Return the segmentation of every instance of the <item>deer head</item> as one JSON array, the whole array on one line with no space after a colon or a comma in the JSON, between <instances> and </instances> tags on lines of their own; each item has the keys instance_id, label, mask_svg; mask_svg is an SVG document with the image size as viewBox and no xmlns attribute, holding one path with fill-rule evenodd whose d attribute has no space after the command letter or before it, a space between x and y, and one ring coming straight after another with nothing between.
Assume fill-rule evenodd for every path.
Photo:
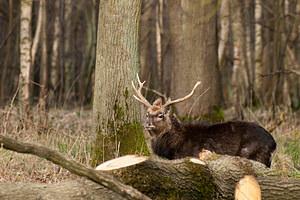
<instances>
[{"instance_id":1,"label":"deer head","mask_svg":"<svg viewBox=\"0 0 300 200\"><path fill-rule=\"evenodd\" d=\"M149 132L151 136L162 134L168 132L171 128L172 124L169 116L170 106L174 104L179 103L191 97L194 93L196 89L201 83L200 81L197 82L192 90L189 94L182 98L180 98L176 100L171 101L169 97L165 104L163 104L162 99L163 98L157 98L152 105L148 102L146 98L142 95L141 91L145 82L141 82L138 75L137 74L137 78L139 85L139 89L136 89L132 80L132 84L133 88L137 94L137 96L133 95L136 99L146 106L147 108L146 116L147 120L144 126Z\"/></svg>"}]
</instances>

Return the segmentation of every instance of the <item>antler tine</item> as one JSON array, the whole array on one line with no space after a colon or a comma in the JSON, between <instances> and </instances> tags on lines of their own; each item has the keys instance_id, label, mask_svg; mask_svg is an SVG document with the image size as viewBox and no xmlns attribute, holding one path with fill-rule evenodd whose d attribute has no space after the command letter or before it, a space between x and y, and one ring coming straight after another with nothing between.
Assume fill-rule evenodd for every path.
<instances>
[{"instance_id":1,"label":"antler tine","mask_svg":"<svg viewBox=\"0 0 300 200\"><path fill-rule=\"evenodd\" d=\"M137 73L137 77L139 85L139 87L138 91L134 85L133 80L132 83L133 88L137 94L137 96L133 95L135 99L139 101L148 107L152 106L151 105L142 94L141 91L145 82L146 81L142 82L140 80L138 75Z\"/></svg>"},{"instance_id":2,"label":"antler tine","mask_svg":"<svg viewBox=\"0 0 300 200\"><path fill-rule=\"evenodd\" d=\"M166 107L169 106L173 104L181 102L191 97L194 93L196 89L201 83L201 81L198 81L195 85L191 92L189 94L182 98L175 100L171 101L170 97L167 102L162 106Z\"/></svg>"}]
</instances>

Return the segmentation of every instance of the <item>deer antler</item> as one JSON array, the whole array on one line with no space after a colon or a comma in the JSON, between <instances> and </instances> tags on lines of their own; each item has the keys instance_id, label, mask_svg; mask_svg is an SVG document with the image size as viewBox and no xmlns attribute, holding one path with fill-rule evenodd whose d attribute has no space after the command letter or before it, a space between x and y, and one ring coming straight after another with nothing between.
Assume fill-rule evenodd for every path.
<instances>
[{"instance_id":1,"label":"deer antler","mask_svg":"<svg viewBox=\"0 0 300 200\"><path fill-rule=\"evenodd\" d=\"M151 107L151 105L142 94L141 91L145 82L146 81L142 82L140 80L138 74L137 75L137 79L139 84L139 88L138 91L134 85L133 80L132 83L133 88L137 94L137 96L133 95L135 98L136 99L148 107Z\"/></svg>"},{"instance_id":2,"label":"deer antler","mask_svg":"<svg viewBox=\"0 0 300 200\"><path fill-rule=\"evenodd\" d=\"M182 98L175 100L171 101L170 97L165 104L164 103L163 107L167 107L173 104L181 102L189 98L194 94L195 90L201 83L201 81L198 81L195 85L191 92L186 96Z\"/></svg>"}]
</instances>

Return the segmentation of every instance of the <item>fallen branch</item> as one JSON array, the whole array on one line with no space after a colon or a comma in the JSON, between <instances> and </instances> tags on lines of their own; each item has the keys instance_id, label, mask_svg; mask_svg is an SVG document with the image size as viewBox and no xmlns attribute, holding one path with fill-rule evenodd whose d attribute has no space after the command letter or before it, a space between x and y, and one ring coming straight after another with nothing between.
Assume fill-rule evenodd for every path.
<instances>
[{"instance_id":1,"label":"fallen branch","mask_svg":"<svg viewBox=\"0 0 300 200\"><path fill-rule=\"evenodd\" d=\"M147 200L151 199L144 195L140 192L132 187L124 184L108 175L99 172L90 167L85 166L82 164L70 158L65 157L64 155L56 151L46 147L38 145L26 143L22 143L10 138L0 135L0 143L3 148L21 153L32 154L48 160L63 167L64 168L77 175L85 177L105 187L110 189L120 195L128 199L144 199Z\"/></svg>"}]
</instances>

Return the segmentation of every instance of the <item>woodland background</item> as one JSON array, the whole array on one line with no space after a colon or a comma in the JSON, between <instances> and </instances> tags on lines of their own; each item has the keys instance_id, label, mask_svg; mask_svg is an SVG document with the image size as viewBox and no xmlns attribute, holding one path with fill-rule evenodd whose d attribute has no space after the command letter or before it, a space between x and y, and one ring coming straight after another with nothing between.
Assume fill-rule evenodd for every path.
<instances>
[{"instance_id":1,"label":"woodland background","mask_svg":"<svg viewBox=\"0 0 300 200\"><path fill-rule=\"evenodd\" d=\"M265 127L275 138L278 144L278 148L272 168L277 170L283 176L291 175L299 177L300 129L300 0L249 0L243 1L233 0L180 1L170 0L142 0L139 44L140 58L139 73L142 80L146 80L147 87L145 95L151 103L158 96L177 98L184 96L190 91L197 80L202 80L202 87L191 101L184 105L178 105L173 110L182 120L199 119L211 122L238 119L253 121ZM0 73L1 77L0 106L1 134L23 141L43 144L59 151L87 165L93 160L94 143L97 133L92 127L92 111L95 77L97 38L101 36L97 29L99 12L99 0L22 1L16 0L0 0ZM19 154L1 149L0 181L46 182L51 183L77 178L73 175L56 165L32 156ZM20 10L24 2L31 2L30 20L21 20ZM25 38L20 34L23 30L21 24L29 21L30 34ZM197 10L202 4L209 5L199 19ZM24 52L30 52L30 61L22 62L22 56L26 56ZM33 43L26 47L29 37ZM24 68L31 69L25 73L21 73Z\"/></svg>"}]
</instances>

